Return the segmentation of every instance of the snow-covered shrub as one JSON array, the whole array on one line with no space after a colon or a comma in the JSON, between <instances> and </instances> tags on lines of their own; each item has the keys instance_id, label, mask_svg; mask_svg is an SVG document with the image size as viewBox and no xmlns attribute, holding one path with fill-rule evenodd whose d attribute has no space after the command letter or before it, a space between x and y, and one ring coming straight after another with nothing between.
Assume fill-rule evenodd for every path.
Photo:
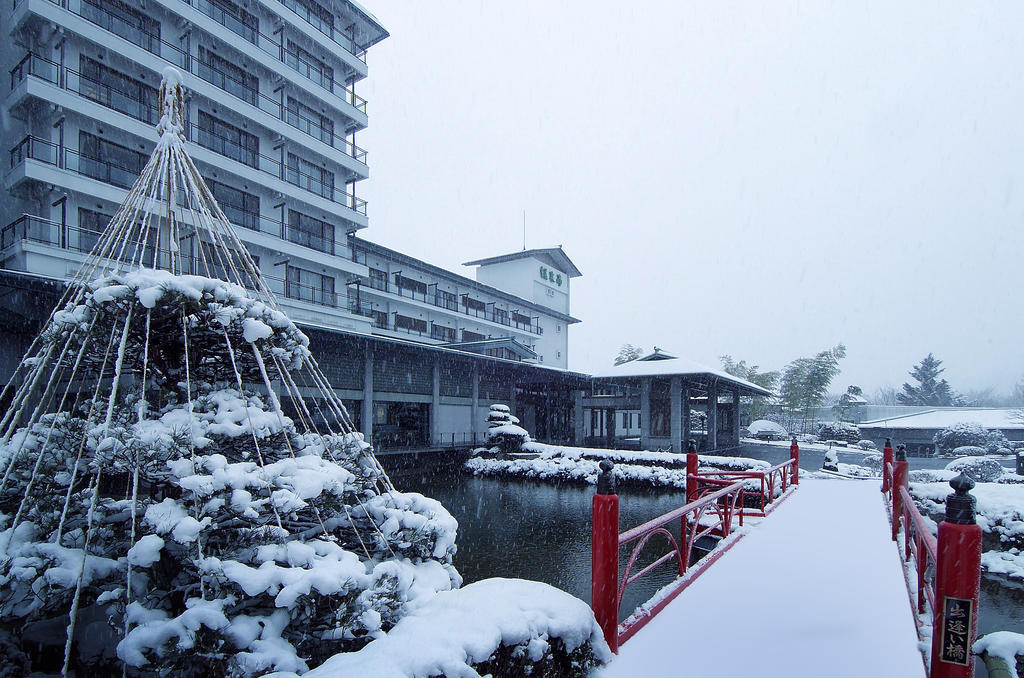
<instances>
[{"instance_id":1,"label":"snow-covered shrub","mask_svg":"<svg viewBox=\"0 0 1024 678\"><path fill-rule=\"evenodd\" d=\"M865 455L862 464L876 473L880 473L883 465L883 456L879 453Z\"/></svg>"},{"instance_id":2,"label":"snow-covered shrub","mask_svg":"<svg viewBox=\"0 0 1024 678\"><path fill-rule=\"evenodd\" d=\"M489 427L486 433L486 440L492 447L496 447L500 453L505 454L517 453L521 451L523 444L530 442L530 437L527 431L518 425L519 421L516 417L512 416L508 407L502 404L492 404L489 409L487 421Z\"/></svg>"},{"instance_id":3,"label":"snow-covered shrub","mask_svg":"<svg viewBox=\"0 0 1024 678\"><path fill-rule=\"evenodd\" d=\"M999 438L1005 441L1005 437L998 431L991 431L977 423L967 422L961 422L946 428L936 433L933 439L939 454L947 454L959 447L970 446L987 448L991 439L996 443L994 450L998 447ZM994 433L999 435L993 437Z\"/></svg>"},{"instance_id":4,"label":"snow-covered shrub","mask_svg":"<svg viewBox=\"0 0 1024 678\"><path fill-rule=\"evenodd\" d=\"M984 456L986 452L985 448L977 446L962 446L956 448L951 451L952 456L961 457L969 457Z\"/></svg>"},{"instance_id":5,"label":"snow-covered shrub","mask_svg":"<svg viewBox=\"0 0 1024 678\"><path fill-rule=\"evenodd\" d=\"M864 450L877 450L877 445L873 441L866 439L862 439L856 443L856 446Z\"/></svg>"},{"instance_id":6,"label":"snow-covered shrub","mask_svg":"<svg viewBox=\"0 0 1024 678\"><path fill-rule=\"evenodd\" d=\"M855 443L862 439L859 429L856 425L848 422L826 422L819 425L816 432L819 439L826 440L840 440L849 443Z\"/></svg>"},{"instance_id":7,"label":"snow-covered shrub","mask_svg":"<svg viewBox=\"0 0 1024 678\"><path fill-rule=\"evenodd\" d=\"M972 456L970 457L964 457L953 461L946 465L945 469L949 471L964 472L971 476L975 481L986 482L991 482L996 480L1002 476L1004 472L1003 467L996 460L985 457Z\"/></svg>"},{"instance_id":8,"label":"snow-covered shrub","mask_svg":"<svg viewBox=\"0 0 1024 678\"><path fill-rule=\"evenodd\" d=\"M781 425L775 422L764 419L752 421L747 428L750 437L768 440L783 440L787 438L788 434L785 428Z\"/></svg>"},{"instance_id":9,"label":"snow-covered shrub","mask_svg":"<svg viewBox=\"0 0 1024 678\"><path fill-rule=\"evenodd\" d=\"M812 434L800 433L801 434L796 434L796 438L799 443L815 443L819 440L818 436Z\"/></svg>"},{"instance_id":10,"label":"snow-covered shrub","mask_svg":"<svg viewBox=\"0 0 1024 678\"><path fill-rule=\"evenodd\" d=\"M828 471L838 471L838 456L836 451L830 448L825 454L822 469Z\"/></svg>"},{"instance_id":11,"label":"snow-covered shrub","mask_svg":"<svg viewBox=\"0 0 1024 678\"><path fill-rule=\"evenodd\" d=\"M558 589L542 583L515 579L485 579L456 590L441 593L401 621L387 634L358 651L336 655L306 675L310 678L346 678L360 676L379 678L417 678L429 676L492 676L496 678L517 678L521 676L583 678L613 658L590 608L586 603Z\"/></svg>"},{"instance_id":12,"label":"snow-covered shrub","mask_svg":"<svg viewBox=\"0 0 1024 678\"><path fill-rule=\"evenodd\" d=\"M304 432L282 411L275 395L262 387L270 370L297 370L309 359L308 340L283 314L250 297L243 288L219 280L144 270L95 281L83 303L58 312L41 339L58 352L66 343L78 348L85 327L92 337L126 337L114 350L125 369L123 389L93 400L91 390L65 411L44 416L0 446L0 467L8 473L0 492L0 623L20 634L54 617L66 620L76 595L79 611L107 615L116 651L130 675L260 675L272 671L302 672L338 651L358 649L394 625L413 606L462 582L452 563L456 522L438 503L418 495L395 492L359 433ZM80 355L82 374L110 372L110 356L87 341ZM79 676L96 673L78 654Z\"/></svg>"}]
</instances>

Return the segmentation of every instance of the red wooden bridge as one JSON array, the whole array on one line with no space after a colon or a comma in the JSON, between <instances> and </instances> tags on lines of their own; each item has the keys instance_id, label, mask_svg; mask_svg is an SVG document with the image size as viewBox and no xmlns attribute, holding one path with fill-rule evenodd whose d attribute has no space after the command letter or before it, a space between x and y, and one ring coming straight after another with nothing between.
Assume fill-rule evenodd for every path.
<instances>
[{"instance_id":1,"label":"red wooden bridge","mask_svg":"<svg viewBox=\"0 0 1024 678\"><path fill-rule=\"evenodd\" d=\"M956 493L947 500L947 516L935 538L907 492L907 461L887 446L884 453L882 497L877 482L834 480L799 481L799 448L793 443L790 460L766 471L698 473L696 453L688 457L687 505L621 533L611 465L606 463L594 502L592 606L609 644L618 655L602 673L603 678L722 675L968 678L973 675L972 645L975 637L980 569L981 530L973 522L972 481L964 475L952 481ZM628 616L618 608L625 588L658 567L676 567L678 578ZM718 541L708 555L696 561L693 550L700 539ZM659 543L668 550L650 555Z\"/></svg>"}]
</instances>

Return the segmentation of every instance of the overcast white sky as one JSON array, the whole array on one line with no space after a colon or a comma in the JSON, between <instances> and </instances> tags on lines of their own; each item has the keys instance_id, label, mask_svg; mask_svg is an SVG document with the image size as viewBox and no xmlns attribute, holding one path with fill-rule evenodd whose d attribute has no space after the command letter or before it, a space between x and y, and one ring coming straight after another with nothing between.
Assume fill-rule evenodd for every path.
<instances>
[{"instance_id":1,"label":"overcast white sky","mask_svg":"<svg viewBox=\"0 0 1024 678\"><path fill-rule=\"evenodd\" d=\"M770 370L843 341L849 353L834 389L902 384L910 367L930 351L943 360L954 389L1009 388L1024 374L1021 292L1024 288L1024 39L1024 3L682 2L364 0L392 35L369 53L370 76L357 90L369 100L370 127L358 140L368 151L372 177L359 187L371 210L365 237L460 273L463 261L522 249L522 211L526 209L528 247L562 246L585 275L572 283L572 313L583 321L570 331L570 368L587 371L608 365L623 342L652 346L714 365L723 352Z\"/></svg>"}]
</instances>

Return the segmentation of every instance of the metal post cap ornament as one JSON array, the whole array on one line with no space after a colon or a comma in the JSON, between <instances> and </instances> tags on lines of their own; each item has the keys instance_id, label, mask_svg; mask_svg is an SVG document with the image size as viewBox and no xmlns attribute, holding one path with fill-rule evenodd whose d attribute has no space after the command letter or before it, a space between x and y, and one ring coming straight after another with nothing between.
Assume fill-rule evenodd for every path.
<instances>
[{"instance_id":1,"label":"metal post cap ornament","mask_svg":"<svg viewBox=\"0 0 1024 678\"><path fill-rule=\"evenodd\" d=\"M894 461L907 461L906 455L906 451L905 446L901 444L898 447L896 451Z\"/></svg>"},{"instance_id":2,"label":"metal post cap ornament","mask_svg":"<svg viewBox=\"0 0 1024 678\"><path fill-rule=\"evenodd\" d=\"M690 453L697 453L695 441L691 440L688 441L687 452Z\"/></svg>"},{"instance_id":3,"label":"metal post cap ornament","mask_svg":"<svg viewBox=\"0 0 1024 678\"><path fill-rule=\"evenodd\" d=\"M946 503L945 520L950 523L964 525L970 525L975 524L975 516L976 498L968 492L975 487L975 481L967 474L962 472L948 483L955 492L947 496Z\"/></svg>"},{"instance_id":4,"label":"metal post cap ornament","mask_svg":"<svg viewBox=\"0 0 1024 678\"><path fill-rule=\"evenodd\" d=\"M614 465L612 461L606 459L601 461L599 465L601 472L598 478L597 494L613 495L617 494L616 481L613 471Z\"/></svg>"}]
</instances>

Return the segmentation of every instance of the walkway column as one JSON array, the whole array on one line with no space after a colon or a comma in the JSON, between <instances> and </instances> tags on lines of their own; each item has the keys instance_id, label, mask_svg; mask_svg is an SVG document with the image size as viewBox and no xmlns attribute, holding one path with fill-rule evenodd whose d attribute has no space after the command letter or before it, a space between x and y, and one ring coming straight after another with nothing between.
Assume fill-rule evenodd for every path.
<instances>
[{"instance_id":1,"label":"walkway column","mask_svg":"<svg viewBox=\"0 0 1024 678\"><path fill-rule=\"evenodd\" d=\"M605 435L605 442L607 449L614 449L615 443L615 416L616 410L612 408L606 408L604 411Z\"/></svg>"},{"instance_id":2,"label":"walkway column","mask_svg":"<svg viewBox=\"0 0 1024 678\"><path fill-rule=\"evenodd\" d=\"M440 437L441 433L439 426L440 404L440 359L435 357L432 367L432 397L429 415L429 439L431 445L441 445Z\"/></svg>"},{"instance_id":3,"label":"walkway column","mask_svg":"<svg viewBox=\"0 0 1024 678\"><path fill-rule=\"evenodd\" d=\"M474 445L478 444L477 438L479 427L478 416L479 408L479 366L475 359L472 363L472 370L471 385L472 383L471 396L470 431L472 436Z\"/></svg>"},{"instance_id":4,"label":"walkway column","mask_svg":"<svg viewBox=\"0 0 1024 678\"><path fill-rule=\"evenodd\" d=\"M691 439L691 392L689 386L683 388L682 395L683 423L682 428L682 443L687 446Z\"/></svg>"},{"instance_id":5,"label":"walkway column","mask_svg":"<svg viewBox=\"0 0 1024 678\"><path fill-rule=\"evenodd\" d=\"M717 416L719 391L717 381L712 383L708 392L707 421L707 452L710 453L718 448L717 434L718 430L718 414Z\"/></svg>"},{"instance_id":6,"label":"walkway column","mask_svg":"<svg viewBox=\"0 0 1024 678\"><path fill-rule=\"evenodd\" d=\"M741 411L740 390L737 388L733 390L733 401L734 405L733 412L733 419L732 444L737 447L740 445L741 415Z\"/></svg>"},{"instance_id":7,"label":"walkway column","mask_svg":"<svg viewBox=\"0 0 1024 678\"><path fill-rule=\"evenodd\" d=\"M364 438L367 442L371 442L373 435L373 411L374 407L373 398L374 391L373 382L373 347L371 343L367 342L364 349L364 364L363 391L361 413L361 428Z\"/></svg>"},{"instance_id":8,"label":"walkway column","mask_svg":"<svg viewBox=\"0 0 1024 678\"><path fill-rule=\"evenodd\" d=\"M642 450L647 450L650 446L649 441L650 437L649 433L651 420L650 416L651 410L650 403L651 381L651 377L644 377L641 383L640 410L640 445Z\"/></svg>"},{"instance_id":9,"label":"walkway column","mask_svg":"<svg viewBox=\"0 0 1024 678\"><path fill-rule=\"evenodd\" d=\"M574 402L573 407L573 444L577 446L583 446L585 435L584 410L583 405L584 391L580 390L575 390L573 397Z\"/></svg>"},{"instance_id":10,"label":"walkway column","mask_svg":"<svg viewBox=\"0 0 1024 678\"><path fill-rule=\"evenodd\" d=\"M675 453L683 453L682 440L682 406L681 399L682 393L681 378L678 376L672 376L670 380L670 421L671 451Z\"/></svg>"}]
</instances>

